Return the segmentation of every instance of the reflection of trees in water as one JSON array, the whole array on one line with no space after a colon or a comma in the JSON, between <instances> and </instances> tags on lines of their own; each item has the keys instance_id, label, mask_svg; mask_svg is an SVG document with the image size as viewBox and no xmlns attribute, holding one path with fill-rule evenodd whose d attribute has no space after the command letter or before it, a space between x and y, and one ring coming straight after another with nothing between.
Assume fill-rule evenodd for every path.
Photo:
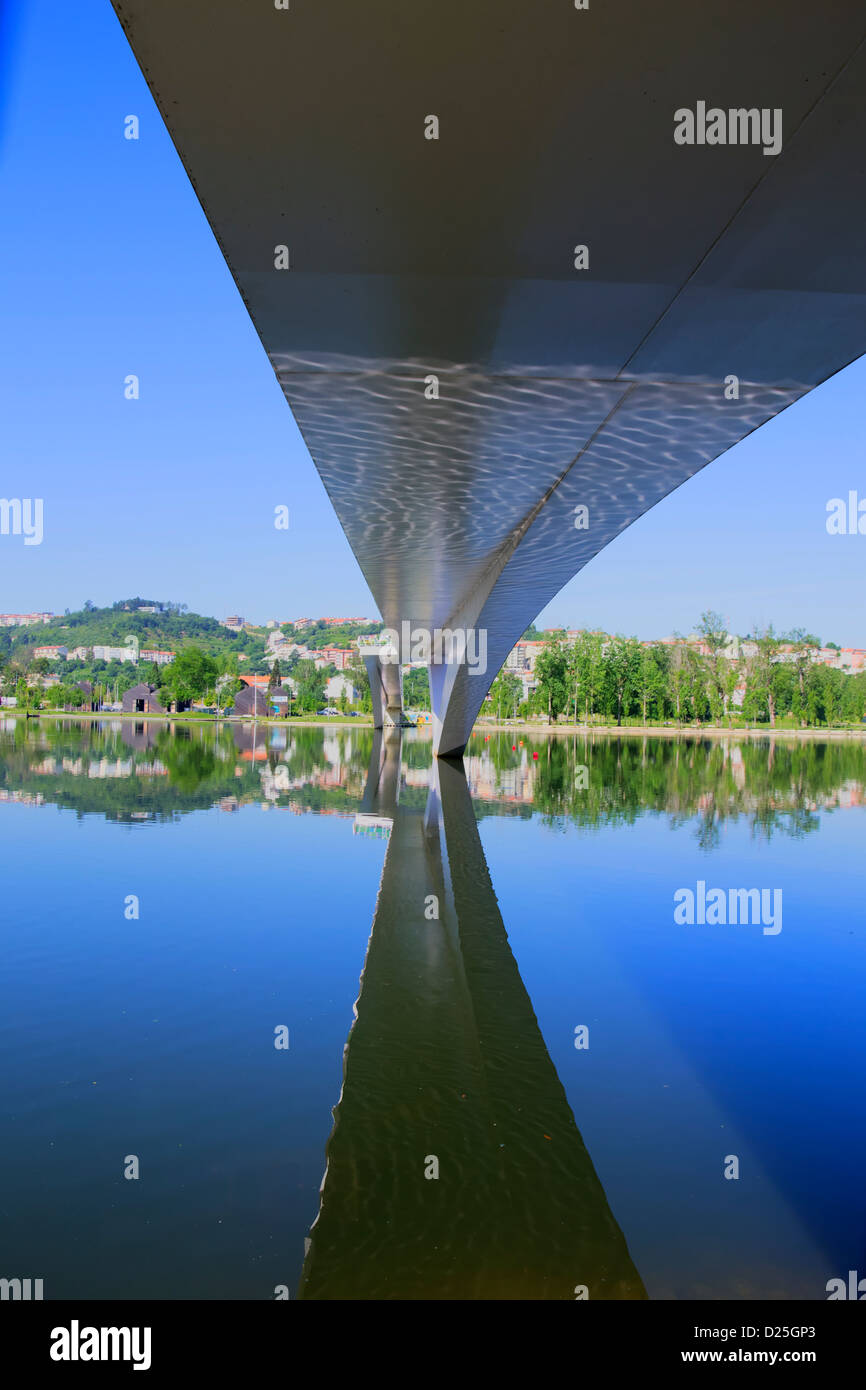
<instances>
[{"instance_id":1,"label":"reflection of trees in water","mask_svg":"<svg viewBox=\"0 0 866 1390\"><path fill-rule=\"evenodd\" d=\"M167 771L170 783L180 791L193 792L217 773L223 774L223 768L218 764L213 747L202 738L176 737L167 729L162 732L157 744L157 753Z\"/></svg>"},{"instance_id":2,"label":"reflection of trees in water","mask_svg":"<svg viewBox=\"0 0 866 1390\"><path fill-rule=\"evenodd\" d=\"M85 814L100 814L111 820L131 823L143 819L169 820L192 810L207 809L224 796L253 798L260 790L257 770L243 767L239 778L236 774L236 756L229 730L193 725L175 727L142 721L51 721L43 721L23 738L0 734L0 787L42 794L45 801Z\"/></svg>"},{"instance_id":3,"label":"reflection of trees in water","mask_svg":"<svg viewBox=\"0 0 866 1390\"><path fill-rule=\"evenodd\" d=\"M281 755L281 761L287 768L289 778L296 781L306 778L313 779L332 765L325 752L335 752L340 766L345 770L347 790L351 789L352 801L359 799L363 790L374 732L368 727L357 730L337 729L333 730L302 726L289 731L289 746Z\"/></svg>"},{"instance_id":4,"label":"reflection of trees in water","mask_svg":"<svg viewBox=\"0 0 866 1390\"><path fill-rule=\"evenodd\" d=\"M818 829L817 809L834 804L842 788L851 787L862 797L866 785L866 750L861 743L752 741L735 744L713 740L607 739L580 738L548 741L537 762L532 805L553 826L571 821L581 825L629 824L648 811L666 814L678 825L698 816L698 841L708 849L716 843L721 822L748 816L754 833L769 838L775 831L797 837Z\"/></svg>"},{"instance_id":5,"label":"reflection of trees in water","mask_svg":"<svg viewBox=\"0 0 866 1390\"><path fill-rule=\"evenodd\" d=\"M263 769L279 790L280 777L306 783L278 795L278 804L298 804L309 810L357 809L363 790L372 736L372 729L324 729L311 727L283 730L265 724L165 723L141 720L108 720L104 718L85 721L53 720L27 726L22 719L0 734L0 789L38 794L46 801L86 814L102 814L111 820L169 819L231 798L236 805L263 799ZM328 785L329 760L325 752L337 757L346 774L342 785ZM288 748L273 745L274 735L288 734ZM326 784L320 787L313 784L319 778Z\"/></svg>"},{"instance_id":6,"label":"reflection of trees in water","mask_svg":"<svg viewBox=\"0 0 866 1390\"><path fill-rule=\"evenodd\" d=\"M507 734L470 744L469 754L480 763L486 790L475 802L475 816L540 814L551 828L633 823L642 813L665 814L676 826L697 819L697 841L708 849L716 844L722 822L748 817L754 834L769 838L774 832L799 837L818 829L818 811L837 804L843 791L854 801L866 797L866 747L858 741L731 740L585 736L522 739ZM0 734L0 790L38 794L57 805L123 820L170 816L208 807L227 796L241 802L262 799L264 771L280 805L294 804L310 810L359 807L373 738L370 728L281 727L286 747L274 744L275 726L93 720L16 722ZM402 750L403 802L424 805L431 752L430 740L406 738ZM518 803L505 788L518 773L527 799Z\"/></svg>"}]
</instances>

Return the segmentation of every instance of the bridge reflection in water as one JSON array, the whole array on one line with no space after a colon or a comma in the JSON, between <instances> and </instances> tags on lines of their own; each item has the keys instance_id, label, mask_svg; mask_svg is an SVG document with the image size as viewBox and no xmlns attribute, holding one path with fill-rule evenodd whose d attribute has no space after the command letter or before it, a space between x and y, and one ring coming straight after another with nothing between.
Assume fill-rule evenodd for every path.
<instances>
[{"instance_id":1,"label":"bridge reflection in water","mask_svg":"<svg viewBox=\"0 0 866 1390\"><path fill-rule=\"evenodd\" d=\"M329 1143L319 1214L311 1230L298 1296L307 1299L574 1299L583 1285L591 1299L644 1299L645 1291L574 1120L510 949L483 852L462 765L436 759L426 810L399 805L401 731L376 735L363 809L375 822L391 821L391 831L353 1024L345 1050L343 1084ZM436 1158L439 1178L425 1177Z\"/></svg>"}]
</instances>

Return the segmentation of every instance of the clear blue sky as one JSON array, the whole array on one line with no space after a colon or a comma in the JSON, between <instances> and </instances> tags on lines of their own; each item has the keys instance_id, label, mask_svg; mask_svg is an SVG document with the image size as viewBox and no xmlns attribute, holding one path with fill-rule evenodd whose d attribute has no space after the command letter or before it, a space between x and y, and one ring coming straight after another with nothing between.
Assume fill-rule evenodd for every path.
<instances>
[{"instance_id":1,"label":"clear blue sky","mask_svg":"<svg viewBox=\"0 0 866 1390\"><path fill-rule=\"evenodd\" d=\"M235 612L255 620L321 614L376 614L372 600L108 0L34 0L11 7L0 68L0 186L4 205L0 228L0 411L2 415L2 495L45 498L45 540L26 548L19 538L0 537L0 611L72 608L136 595L177 600L220 618ZM630 528L566 587L541 616L542 624L590 625L649 637L690 630L704 607L717 608L736 632L772 620L779 629L802 625L843 645L866 646L866 537L829 537L825 530L826 501L856 488L866 497L863 426L866 409L866 361L864 357L717 461ZM141 377L141 400L124 401L123 380L131 372ZM273 508L282 502L291 509L290 531L273 529ZM141 140L123 139L124 117L140 116Z\"/></svg>"}]
</instances>

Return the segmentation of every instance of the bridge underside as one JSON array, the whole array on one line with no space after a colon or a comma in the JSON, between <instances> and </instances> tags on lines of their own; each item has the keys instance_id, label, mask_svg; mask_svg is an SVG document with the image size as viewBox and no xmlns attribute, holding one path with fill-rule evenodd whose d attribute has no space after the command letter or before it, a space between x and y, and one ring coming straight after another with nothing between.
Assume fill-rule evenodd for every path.
<instances>
[{"instance_id":1,"label":"bridge underside","mask_svg":"<svg viewBox=\"0 0 866 1390\"><path fill-rule=\"evenodd\" d=\"M444 0L429 12L376 0L271 8L227 0L151 0L145 5L113 2L387 626L396 630L473 629L487 634L486 671L440 664L431 670L436 750L460 753L491 682L516 639L564 584L621 531L679 484L866 349L863 224L866 201L866 23L859 0L837 0L832 13L779 0L734 0L722 11L685 3L534 7L508 0ZM761 145L675 144L674 111L699 106L781 111L782 151L766 156Z\"/></svg>"}]
</instances>

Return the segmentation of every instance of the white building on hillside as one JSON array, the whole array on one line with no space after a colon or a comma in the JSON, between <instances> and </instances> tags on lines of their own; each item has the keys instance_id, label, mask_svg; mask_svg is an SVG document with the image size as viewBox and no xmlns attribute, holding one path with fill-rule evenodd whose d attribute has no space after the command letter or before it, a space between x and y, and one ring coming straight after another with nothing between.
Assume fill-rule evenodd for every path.
<instances>
[{"instance_id":1,"label":"white building on hillside","mask_svg":"<svg viewBox=\"0 0 866 1390\"><path fill-rule=\"evenodd\" d=\"M339 699L344 694L350 703L357 700L359 693L351 681L344 675L339 674L332 676L325 684L325 697L328 702Z\"/></svg>"}]
</instances>

